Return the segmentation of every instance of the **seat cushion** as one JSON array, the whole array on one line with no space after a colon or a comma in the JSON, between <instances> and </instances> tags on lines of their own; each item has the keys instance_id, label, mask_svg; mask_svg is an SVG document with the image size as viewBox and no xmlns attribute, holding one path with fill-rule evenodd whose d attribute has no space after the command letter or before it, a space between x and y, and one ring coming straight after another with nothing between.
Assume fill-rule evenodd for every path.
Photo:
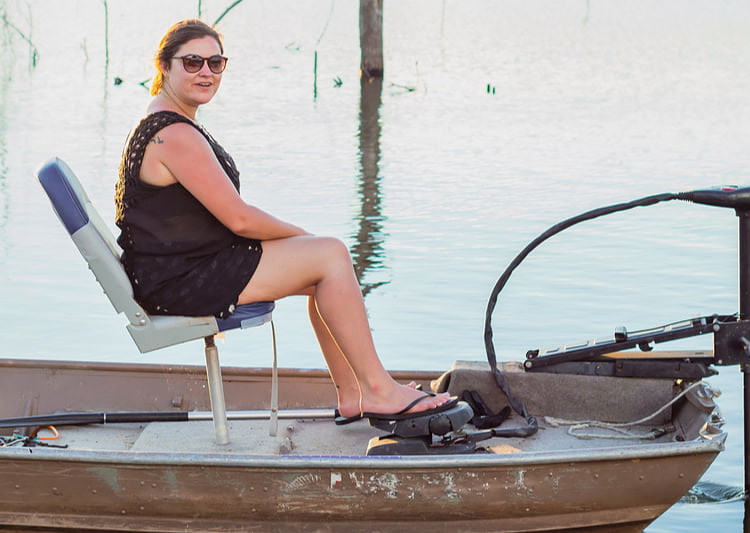
<instances>
[{"instance_id":1,"label":"seat cushion","mask_svg":"<svg viewBox=\"0 0 750 533\"><path fill-rule=\"evenodd\" d=\"M254 302L256 303L247 304L236 307L235 311L227 318L224 319L216 318L219 331L224 331L232 329L254 327L265 323L271 320L272 312L275 306L275 302Z\"/></svg>"}]
</instances>

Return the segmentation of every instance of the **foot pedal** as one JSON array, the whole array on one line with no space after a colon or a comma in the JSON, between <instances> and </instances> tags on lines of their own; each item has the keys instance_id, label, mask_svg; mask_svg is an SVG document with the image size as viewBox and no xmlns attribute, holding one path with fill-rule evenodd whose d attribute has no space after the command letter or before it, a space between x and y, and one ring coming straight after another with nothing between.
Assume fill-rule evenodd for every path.
<instances>
[{"instance_id":1,"label":"foot pedal","mask_svg":"<svg viewBox=\"0 0 750 533\"><path fill-rule=\"evenodd\" d=\"M468 403L460 401L453 407L439 413L400 420L369 418L370 425L390 433L394 436L407 439L415 437L430 437L434 435L441 436L461 428L473 418L474 413Z\"/></svg>"},{"instance_id":2,"label":"foot pedal","mask_svg":"<svg viewBox=\"0 0 750 533\"><path fill-rule=\"evenodd\" d=\"M367 456L389 456L467 454L475 453L477 450L475 443L469 441L457 443L446 443L439 439L435 439L432 437L404 438L392 435L381 437L374 437L370 439L366 453Z\"/></svg>"}]
</instances>

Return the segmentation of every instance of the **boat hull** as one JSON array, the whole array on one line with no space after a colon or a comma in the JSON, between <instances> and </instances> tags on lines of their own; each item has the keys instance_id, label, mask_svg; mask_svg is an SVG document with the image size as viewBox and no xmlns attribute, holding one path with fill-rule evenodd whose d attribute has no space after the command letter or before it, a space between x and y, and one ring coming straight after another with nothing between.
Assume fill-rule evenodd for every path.
<instances>
[{"instance_id":1,"label":"boat hull","mask_svg":"<svg viewBox=\"0 0 750 533\"><path fill-rule=\"evenodd\" d=\"M721 447L720 441L673 449L668 444L603 452L540 454L432 458L253 457L212 455L77 452L47 449L13 449L0 454L0 475L4 502L0 522L17 526L150 531L236 531L238 527L279 531L351 531L355 523L358 530L401 531L407 526L431 527L438 531L544 531L589 528L604 524L641 530L687 492L712 462Z\"/></svg>"},{"instance_id":2,"label":"boat hull","mask_svg":"<svg viewBox=\"0 0 750 533\"><path fill-rule=\"evenodd\" d=\"M181 441L194 439L197 445L144 451L126 443L119 448L94 440L66 449L44 447L0 449L0 525L22 528L123 531L231 531L400 532L426 528L439 532L530 531L586 531L639 532L688 492L723 448L726 435L722 433L685 442L669 440L647 444L571 447L548 450L540 445L553 428L542 428L529 449L520 449L522 439L511 439L493 447L493 454L369 457L362 454L367 440L357 438L363 451L341 454L294 452L286 455L250 453L238 444L229 449L211 444L210 422L205 422ZM84 386L92 378L108 384L119 374L124 383L143 384L160 372L171 382L165 398L173 398L178 390L182 401L198 401L182 395L193 388L194 370L185 373L184 383L176 369L136 367L59 366L56 370L42 364L23 364L17 370L28 378L26 385L39 381L32 405L48 405L50 394L60 397L74 382ZM285 373L288 407L309 407L293 392L309 387L303 395L324 396L325 373L305 371ZM326 420L285 428L303 435L307 425L324 430L329 439L344 439L369 429L364 423L338 428ZM230 421L230 434L239 442L260 431L248 421ZM238 382L264 383L263 374L237 372L227 389L236 389ZM177 435L181 423L164 422L156 435ZM80 394L67 390L71 401L61 407L79 408ZM119 403L110 391L100 402ZM134 407L142 409L149 403L139 396ZM415 373L422 380L431 376Z\"/></svg>"}]
</instances>

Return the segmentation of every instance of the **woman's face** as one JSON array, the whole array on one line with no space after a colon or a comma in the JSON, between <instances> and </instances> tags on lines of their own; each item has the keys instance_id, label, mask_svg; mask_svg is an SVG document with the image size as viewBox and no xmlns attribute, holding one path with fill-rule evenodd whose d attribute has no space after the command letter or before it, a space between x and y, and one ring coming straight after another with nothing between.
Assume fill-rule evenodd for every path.
<instances>
[{"instance_id":1,"label":"woman's face","mask_svg":"<svg viewBox=\"0 0 750 533\"><path fill-rule=\"evenodd\" d=\"M184 68L182 59L176 59L172 58L169 65L169 69L163 73L165 86L180 100L186 104L197 107L210 101L216 93L220 85L222 74L217 74L211 71L206 60L197 72L191 73ZM205 58L221 55L221 49L219 44L213 37L207 36L202 38L189 41L182 45L175 55L180 57L193 55Z\"/></svg>"}]
</instances>

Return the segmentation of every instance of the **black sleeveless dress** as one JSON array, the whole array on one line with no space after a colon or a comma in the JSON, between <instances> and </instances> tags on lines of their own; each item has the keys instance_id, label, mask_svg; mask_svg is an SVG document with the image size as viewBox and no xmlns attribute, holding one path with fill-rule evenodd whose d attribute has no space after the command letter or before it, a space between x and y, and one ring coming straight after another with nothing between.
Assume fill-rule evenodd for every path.
<instances>
[{"instance_id":1,"label":"black sleeveless dress","mask_svg":"<svg viewBox=\"0 0 750 533\"><path fill-rule=\"evenodd\" d=\"M213 315L224 318L233 312L239 295L249 281L259 263L262 252L260 241L237 236L222 224L179 183L161 187L141 182L139 175L146 147L155 135L166 126L180 122L192 124L205 136L229 179L239 192L239 173L230 155L203 129L186 117L174 112L162 111L146 116L131 133L122 156L115 193L116 223L121 231L118 241L123 250L121 260L133 287L135 298L148 313L195 316Z\"/></svg>"}]
</instances>

